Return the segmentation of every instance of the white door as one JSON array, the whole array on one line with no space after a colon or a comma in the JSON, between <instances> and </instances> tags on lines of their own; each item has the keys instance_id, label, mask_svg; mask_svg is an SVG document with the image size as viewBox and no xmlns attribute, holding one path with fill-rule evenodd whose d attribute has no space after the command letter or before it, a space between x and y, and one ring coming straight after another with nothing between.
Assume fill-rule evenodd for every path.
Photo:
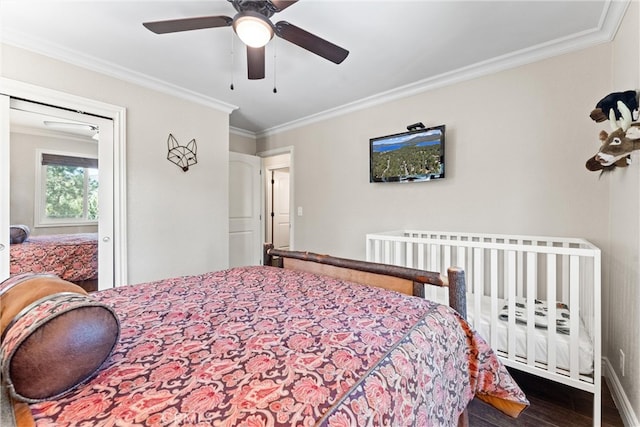
<instances>
[{"instance_id":1,"label":"white door","mask_svg":"<svg viewBox=\"0 0 640 427\"><path fill-rule=\"evenodd\" d=\"M282 249L289 249L290 241L290 201L289 168L283 168L281 169L275 169L271 171L271 185L267 186L268 190L267 204L270 208L269 217L267 218L268 224L268 234L267 239L273 243L275 248Z\"/></svg>"},{"instance_id":2,"label":"white door","mask_svg":"<svg viewBox=\"0 0 640 427\"><path fill-rule=\"evenodd\" d=\"M254 156L230 152L229 159L229 267L252 265L258 265L262 263L262 250L260 216L260 201L261 197L260 182L260 174L261 158Z\"/></svg>"},{"instance_id":3,"label":"white door","mask_svg":"<svg viewBox=\"0 0 640 427\"><path fill-rule=\"evenodd\" d=\"M98 150L99 174L98 179L99 183L98 196L99 211L98 230L98 289L106 289L114 286L114 210L113 206L114 190L113 159L114 130L112 120L67 110L19 100L11 99L7 108L2 110L3 120L9 120L11 109L26 111L42 115L48 119L67 121L81 122L96 126L99 130ZM7 160L7 167L2 167L2 188L10 188L10 177L8 164L10 145L10 135L8 131L0 135L0 151L8 156L2 158ZM3 201L7 206L6 211L2 211L3 223L9 221L9 192L3 192ZM7 251L6 251L7 275L9 255ZM3 257L3 266L5 261Z\"/></svg>"}]
</instances>

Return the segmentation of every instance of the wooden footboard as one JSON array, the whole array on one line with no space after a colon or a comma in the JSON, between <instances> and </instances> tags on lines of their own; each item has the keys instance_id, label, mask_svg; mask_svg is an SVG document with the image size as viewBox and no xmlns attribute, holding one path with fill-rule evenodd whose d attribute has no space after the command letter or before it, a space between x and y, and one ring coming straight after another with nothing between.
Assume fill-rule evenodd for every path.
<instances>
[{"instance_id":1,"label":"wooden footboard","mask_svg":"<svg viewBox=\"0 0 640 427\"><path fill-rule=\"evenodd\" d=\"M405 294L422 297L426 296L423 288L427 285L449 288L449 305L466 319L466 290L464 270L456 267L449 268L446 277L439 273L404 267L336 257L308 252L281 250L273 248L273 244L267 243L264 247L264 264L278 267L322 274L341 279L397 291Z\"/></svg>"},{"instance_id":2,"label":"wooden footboard","mask_svg":"<svg viewBox=\"0 0 640 427\"><path fill-rule=\"evenodd\" d=\"M311 272L330 276L345 280L388 289L415 296L424 298L425 294L424 289L425 285L442 287L446 285L449 289L449 305L466 320L466 286L464 269L454 267L449 267L446 277L439 273L385 264L341 258L307 252L282 250L273 248L273 244L267 243L264 247L264 264L277 267ZM466 408L459 418L458 427L469 427L468 412Z\"/></svg>"}]
</instances>

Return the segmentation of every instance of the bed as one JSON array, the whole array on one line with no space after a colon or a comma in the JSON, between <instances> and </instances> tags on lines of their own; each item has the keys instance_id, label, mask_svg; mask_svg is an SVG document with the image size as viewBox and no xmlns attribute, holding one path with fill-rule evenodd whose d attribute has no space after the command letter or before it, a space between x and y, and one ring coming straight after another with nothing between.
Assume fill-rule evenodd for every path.
<instances>
[{"instance_id":1,"label":"bed","mask_svg":"<svg viewBox=\"0 0 640 427\"><path fill-rule=\"evenodd\" d=\"M41 273L52 273L65 280L76 283L90 291L97 289L98 267L98 238L97 233L78 233L74 234L65 234L34 236L29 236L24 242L10 245L10 274L15 275L28 272Z\"/></svg>"},{"instance_id":2,"label":"bed","mask_svg":"<svg viewBox=\"0 0 640 427\"><path fill-rule=\"evenodd\" d=\"M377 425L464 425L466 404L475 396L516 417L528 404L525 396L485 341L464 322L464 271L451 269L447 277L430 272L331 257L303 252L291 252L267 248L264 266L239 267L217 272L176 278L92 293L92 300L113 307L120 324L117 344L97 373L53 399L34 399L27 409L37 425L209 425L232 426L302 425L334 426ZM410 295L424 294L425 283L451 287L451 303L460 307L462 315L447 306ZM0 350L4 362L12 353L12 345L33 321L21 318L7 328Z\"/></svg>"},{"instance_id":3,"label":"bed","mask_svg":"<svg viewBox=\"0 0 640 427\"><path fill-rule=\"evenodd\" d=\"M468 321L489 343L505 365L592 393L594 425L599 425L601 416L601 254L598 248L584 239L571 238L414 230L399 230L366 235L367 261L437 270L444 265L460 265L468 275L467 300ZM429 291L426 297L439 302L447 301L446 290Z\"/></svg>"}]
</instances>

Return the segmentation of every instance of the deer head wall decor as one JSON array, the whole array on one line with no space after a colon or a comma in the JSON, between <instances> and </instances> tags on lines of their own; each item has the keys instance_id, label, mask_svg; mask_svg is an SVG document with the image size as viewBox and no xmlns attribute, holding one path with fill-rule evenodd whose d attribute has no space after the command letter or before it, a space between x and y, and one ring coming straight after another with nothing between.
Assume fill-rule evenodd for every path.
<instances>
[{"instance_id":1,"label":"deer head wall decor","mask_svg":"<svg viewBox=\"0 0 640 427\"><path fill-rule=\"evenodd\" d=\"M630 163L630 155L632 151L640 150L640 123L632 123L632 112L624 102L618 100L616 104L617 110L610 107L609 114L609 120L613 131L609 134L604 130L600 132L599 137L601 144L599 151L585 163L586 168L591 171L609 171L619 167L627 167ZM622 117L617 121L617 112Z\"/></svg>"},{"instance_id":2,"label":"deer head wall decor","mask_svg":"<svg viewBox=\"0 0 640 427\"><path fill-rule=\"evenodd\" d=\"M610 113L613 109L617 120L622 118L622 112L618 110L617 103L621 101L631 112L632 116L632 120L637 121L639 118L640 110L636 91L632 90L628 90L623 92L615 92L608 95L599 101L596 105L595 109L590 113L590 117L597 122L602 122L610 118Z\"/></svg>"}]
</instances>

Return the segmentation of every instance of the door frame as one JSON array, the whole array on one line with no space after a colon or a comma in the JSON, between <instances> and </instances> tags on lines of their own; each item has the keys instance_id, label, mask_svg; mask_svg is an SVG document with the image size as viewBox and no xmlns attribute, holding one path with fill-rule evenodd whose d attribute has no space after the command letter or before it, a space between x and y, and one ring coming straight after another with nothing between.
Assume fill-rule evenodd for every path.
<instances>
[{"instance_id":1,"label":"door frame","mask_svg":"<svg viewBox=\"0 0 640 427\"><path fill-rule=\"evenodd\" d=\"M287 146L257 153L256 155L262 158L271 157L283 154L289 154L289 165L277 165L276 169L284 167L289 167L289 180L290 184L289 189L289 201L290 223L290 234L289 238L290 250L295 250L295 221L294 208L295 204L294 195L295 194L294 187L295 180L294 179L294 146ZM266 190L263 184L262 212L266 214L266 208L267 204L266 197ZM268 172L274 167L267 170L264 166L264 160L263 165L264 176L266 177ZM263 241L265 240L266 230L266 225L263 229Z\"/></svg>"},{"instance_id":2,"label":"door frame","mask_svg":"<svg viewBox=\"0 0 640 427\"><path fill-rule=\"evenodd\" d=\"M113 121L113 240L114 282L112 286L116 287L127 283L127 235L126 212L126 108L31 84L6 78L0 76L0 95L18 98L104 117ZM0 138L8 137L8 130L0 132ZM0 208L4 215L4 203L9 203L0 199ZM3 186L7 180L0 177L0 181ZM4 264L4 258L9 259L8 252L2 258ZM0 146L9 146L0 142Z\"/></svg>"},{"instance_id":3,"label":"door frame","mask_svg":"<svg viewBox=\"0 0 640 427\"><path fill-rule=\"evenodd\" d=\"M270 164L265 174L264 185L266 193L265 204L265 216L266 220L265 225L265 242L271 242L277 250L283 247L276 245L276 240L281 241L281 239L276 239L276 234L280 235L280 225L279 220L276 224L276 211L279 210L280 203L276 204L275 202L280 202L279 197L286 197L288 202L290 196L289 192L290 178L288 163L284 166ZM283 192L280 186L276 186L276 182L280 185L282 181L275 179L277 174L286 174L287 186L287 194L283 196ZM289 203L287 203L288 214L287 217L287 235L290 236L290 222L291 214ZM288 237L286 249L288 249L291 243Z\"/></svg>"}]
</instances>

